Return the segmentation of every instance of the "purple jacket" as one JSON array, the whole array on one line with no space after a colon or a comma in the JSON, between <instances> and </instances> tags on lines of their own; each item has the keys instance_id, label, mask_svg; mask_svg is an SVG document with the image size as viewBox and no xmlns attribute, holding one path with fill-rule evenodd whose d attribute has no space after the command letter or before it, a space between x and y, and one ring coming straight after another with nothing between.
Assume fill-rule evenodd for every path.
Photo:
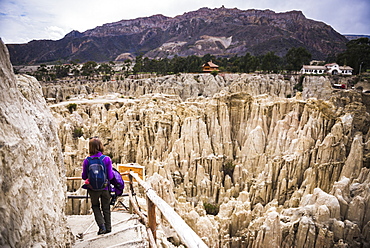
<instances>
[{"instance_id":1,"label":"purple jacket","mask_svg":"<svg viewBox=\"0 0 370 248\"><path fill-rule=\"evenodd\" d=\"M113 177L114 177L112 169L112 162L110 158L111 157L106 156L103 160L103 162L106 167L107 176L110 181ZM82 167L82 179L86 180L88 177L88 169L89 163L87 159L86 158L83 162ZM98 153L91 156L89 157L99 157L104 154L100 153L102 152L98 152ZM103 190L109 190L109 183L108 186Z\"/></svg>"}]
</instances>

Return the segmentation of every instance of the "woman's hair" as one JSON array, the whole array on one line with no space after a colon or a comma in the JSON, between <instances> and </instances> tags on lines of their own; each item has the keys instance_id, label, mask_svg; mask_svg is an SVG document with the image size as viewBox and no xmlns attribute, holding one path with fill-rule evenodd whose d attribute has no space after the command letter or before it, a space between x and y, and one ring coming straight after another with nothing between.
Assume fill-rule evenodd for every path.
<instances>
[{"instance_id":1,"label":"woman's hair","mask_svg":"<svg viewBox=\"0 0 370 248\"><path fill-rule=\"evenodd\" d=\"M90 156L95 154L99 152L104 153L104 147L102 143L99 139L100 138L93 137L95 138L91 138L89 142L89 152Z\"/></svg>"}]
</instances>

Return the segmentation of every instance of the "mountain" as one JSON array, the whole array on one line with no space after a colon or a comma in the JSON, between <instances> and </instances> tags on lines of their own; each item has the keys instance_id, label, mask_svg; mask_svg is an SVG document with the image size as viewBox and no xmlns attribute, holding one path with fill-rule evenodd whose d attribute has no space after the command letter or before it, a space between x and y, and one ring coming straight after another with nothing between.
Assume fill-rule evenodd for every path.
<instances>
[{"instance_id":1,"label":"mountain","mask_svg":"<svg viewBox=\"0 0 370 248\"><path fill-rule=\"evenodd\" d=\"M370 35L358 35L344 34L344 35L348 40L352 40L362 38L369 38L370 40Z\"/></svg>"},{"instance_id":2,"label":"mountain","mask_svg":"<svg viewBox=\"0 0 370 248\"><path fill-rule=\"evenodd\" d=\"M35 40L25 44L8 44L11 60L14 65L76 60L83 62L90 60L99 62L115 60L120 54L143 55L152 58L195 55L202 56L209 53L218 56L230 57L236 55L244 55L248 52L254 55L262 55L270 51L282 57L290 48L302 46L308 49L312 54L314 59L324 59L329 55L343 51L348 40L325 23L307 19L301 11L292 11L284 13L276 13L270 10L240 10L236 8L230 9L222 7L213 9L204 8L171 18L162 15L158 15L130 20L122 20L117 22L106 24L84 32L73 31L58 41L46 40Z\"/></svg>"}]
</instances>

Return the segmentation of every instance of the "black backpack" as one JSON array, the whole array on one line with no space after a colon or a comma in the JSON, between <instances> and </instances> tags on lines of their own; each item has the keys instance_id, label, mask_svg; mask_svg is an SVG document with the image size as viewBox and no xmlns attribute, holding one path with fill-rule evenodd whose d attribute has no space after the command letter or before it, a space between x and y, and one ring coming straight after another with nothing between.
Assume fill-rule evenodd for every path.
<instances>
[{"instance_id":1,"label":"black backpack","mask_svg":"<svg viewBox=\"0 0 370 248\"><path fill-rule=\"evenodd\" d=\"M103 155L99 157L87 157L88 163L89 161L88 171L88 175L89 183L91 187L91 189L97 191L104 190L108 185L109 181L107 177L106 167L103 161L103 159L107 156Z\"/></svg>"}]
</instances>

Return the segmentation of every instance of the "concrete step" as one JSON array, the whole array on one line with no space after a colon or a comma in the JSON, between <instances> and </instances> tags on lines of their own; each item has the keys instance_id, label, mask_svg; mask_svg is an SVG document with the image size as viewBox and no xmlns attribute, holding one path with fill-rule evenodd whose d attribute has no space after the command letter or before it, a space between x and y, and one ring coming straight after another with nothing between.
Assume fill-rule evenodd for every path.
<instances>
[{"instance_id":1,"label":"concrete step","mask_svg":"<svg viewBox=\"0 0 370 248\"><path fill-rule=\"evenodd\" d=\"M97 235L98 229L94 219L93 215L80 215L68 216L67 219L72 232L76 236L76 241L73 247L78 248L87 247L91 248L100 247L132 247L136 248L143 247L148 247L146 230L145 226L140 223L137 215L123 212L112 212L112 232L107 234Z\"/></svg>"}]
</instances>

